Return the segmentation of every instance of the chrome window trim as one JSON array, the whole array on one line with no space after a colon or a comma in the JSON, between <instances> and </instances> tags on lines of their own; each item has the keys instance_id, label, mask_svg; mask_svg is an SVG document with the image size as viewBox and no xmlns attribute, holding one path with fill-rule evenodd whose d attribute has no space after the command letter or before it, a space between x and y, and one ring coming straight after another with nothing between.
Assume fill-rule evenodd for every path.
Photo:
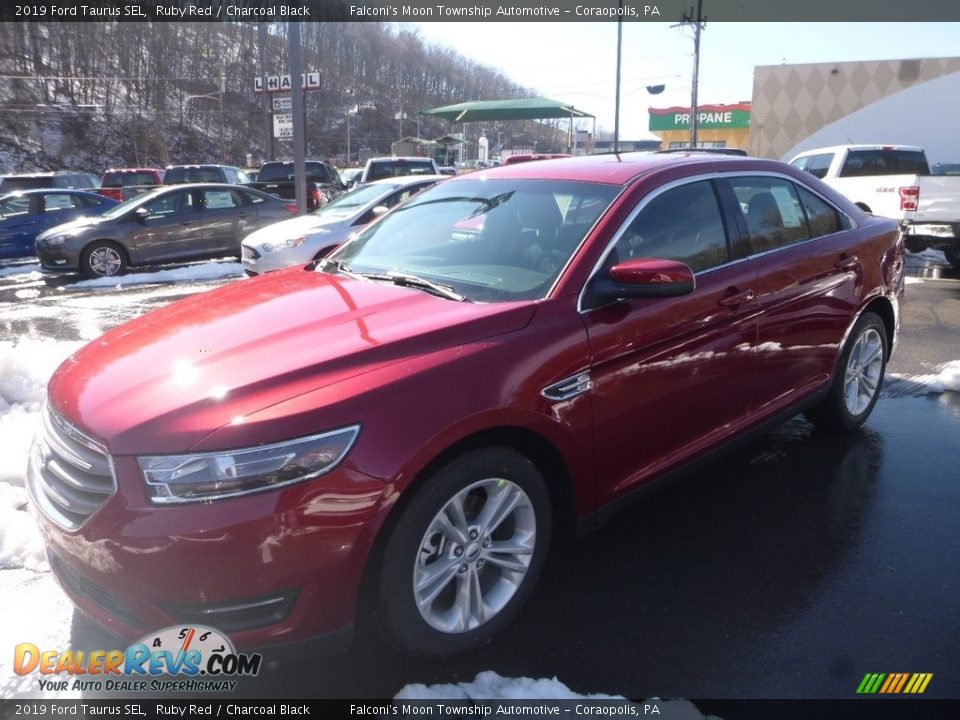
<instances>
[{"instance_id":1,"label":"chrome window trim","mask_svg":"<svg viewBox=\"0 0 960 720\"><path fill-rule=\"evenodd\" d=\"M727 268L754 259L833 236L843 232L861 228L860 223L808 184L786 173L770 171L736 170L732 171L705 173L691 176L672 181L658 188L644 197L627 217L613 235L589 274L578 295L577 304L577 312L582 315L607 305L585 309L583 305L587 288L605 262L616 244L639 213L654 199L666 192L680 186L696 182L743 177L770 177L787 181L799 185L831 207L850 222L851 226L848 230L842 228L838 232L808 238L798 242L733 259L725 263L696 272L694 277L699 277L720 269ZM722 216L724 207L718 204ZM729 238L732 242L736 238Z\"/></svg>"}]
</instances>

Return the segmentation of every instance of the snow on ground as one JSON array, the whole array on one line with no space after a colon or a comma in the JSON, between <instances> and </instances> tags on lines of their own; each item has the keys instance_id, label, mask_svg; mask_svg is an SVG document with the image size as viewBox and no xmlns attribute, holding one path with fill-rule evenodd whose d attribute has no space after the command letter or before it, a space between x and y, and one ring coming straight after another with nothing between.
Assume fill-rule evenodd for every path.
<instances>
[{"instance_id":1,"label":"snow on ground","mask_svg":"<svg viewBox=\"0 0 960 720\"><path fill-rule=\"evenodd\" d=\"M39 280L43 277L38 263L31 263L27 264L15 265L0 267L0 277L8 277L24 275L30 277L17 278L21 280Z\"/></svg>"},{"instance_id":2,"label":"snow on ground","mask_svg":"<svg viewBox=\"0 0 960 720\"><path fill-rule=\"evenodd\" d=\"M947 263L946 257L942 251L931 248L928 248L918 253L910 253L908 250L908 254L916 257L943 263Z\"/></svg>"},{"instance_id":3,"label":"snow on ground","mask_svg":"<svg viewBox=\"0 0 960 720\"><path fill-rule=\"evenodd\" d=\"M503 677L492 671L485 671L478 674L472 682L433 685L411 684L404 687L393 698L398 701L478 701L505 700L509 701L566 700L624 700L623 696L614 696L603 694L578 694L556 678L549 679L513 678ZM663 701L654 699L634 704L637 716L644 716L644 706L657 706L659 714L645 713L666 720L708 720L691 702L683 700Z\"/></svg>"},{"instance_id":4,"label":"snow on ground","mask_svg":"<svg viewBox=\"0 0 960 720\"><path fill-rule=\"evenodd\" d=\"M919 375L904 375L892 374L891 376L894 380L909 383L918 393L937 394L949 391L960 392L960 360L954 360L945 364L935 373Z\"/></svg>"},{"instance_id":5,"label":"snow on ground","mask_svg":"<svg viewBox=\"0 0 960 720\"><path fill-rule=\"evenodd\" d=\"M222 260L164 270L127 274L119 276L79 281L63 288L64 290L103 287L111 287L120 288L132 285L165 282L180 282L221 279L235 277L239 278L244 276L242 263L230 260L226 261Z\"/></svg>"},{"instance_id":6,"label":"snow on ground","mask_svg":"<svg viewBox=\"0 0 960 720\"><path fill-rule=\"evenodd\" d=\"M40 697L36 673L24 676L18 676L8 664L12 662L13 648L19 643L30 642L44 649L66 649L70 643L74 611L71 603L56 584L49 570L39 532L27 509L27 495L24 488L0 482L0 617L0 648L5 649L0 655L0 698ZM57 693L58 699L79 696L79 691Z\"/></svg>"},{"instance_id":7,"label":"snow on ground","mask_svg":"<svg viewBox=\"0 0 960 720\"><path fill-rule=\"evenodd\" d=\"M60 342L52 340L38 340L24 337L14 342L0 340L0 436L3 440L3 451L0 455L0 480L22 485L30 445L41 405L46 395L46 385L55 368L71 354L82 346L83 342Z\"/></svg>"}]
</instances>

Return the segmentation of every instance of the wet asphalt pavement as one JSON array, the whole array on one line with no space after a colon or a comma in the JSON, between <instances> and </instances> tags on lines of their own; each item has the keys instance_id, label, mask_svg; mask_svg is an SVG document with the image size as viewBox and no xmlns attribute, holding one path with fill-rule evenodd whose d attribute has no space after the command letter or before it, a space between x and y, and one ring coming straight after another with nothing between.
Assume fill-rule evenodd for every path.
<instances>
[{"instance_id":1,"label":"wet asphalt pavement","mask_svg":"<svg viewBox=\"0 0 960 720\"><path fill-rule=\"evenodd\" d=\"M922 395L911 381L890 377L883 395L865 429L845 438L820 433L799 417L699 472L650 497L575 544L558 548L549 570L519 621L492 645L470 654L441 662L406 659L369 640L345 655L270 664L258 678L242 682L239 694L247 697L386 698L410 682L431 684L472 680L479 671L494 670L503 676L556 677L577 692L600 692L636 698L851 698L866 672L933 672L926 697L960 699L960 392ZM59 290L34 279L15 284L0 276L0 339L24 335L78 339L91 327L105 328L174 297L216 286L224 281L111 290ZM910 275L930 279L908 285L902 339L887 372L905 376L929 373L947 361L960 359L960 275L944 266L911 258ZM89 620L74 613L74 647L112 646ZM15 297L22 290L39 290L37 297Z\"/></svg>"}]
</instances>

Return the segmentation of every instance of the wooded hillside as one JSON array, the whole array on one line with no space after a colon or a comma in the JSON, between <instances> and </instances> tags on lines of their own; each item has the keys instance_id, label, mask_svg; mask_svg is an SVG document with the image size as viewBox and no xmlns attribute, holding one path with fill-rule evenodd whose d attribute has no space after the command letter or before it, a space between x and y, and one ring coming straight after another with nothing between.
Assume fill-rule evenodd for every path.
<instances>
[{"instance_id":1,"label":"wooded hillside","mask_svg":"<svg viewBox=\"0 0 960 720\"><path fill-rule=\"evenodd\" d=\"M250 156L257 165L269 153L261 100L254 92L254 80L260 73L262 52L267 76L288 73L286 23L250 23L71 23L0 23L0 171L71 168L99 172L109 166L157 166L188 162L223 162L243 166ZM449 48L428 44L411 28L379 23L317 23L301 23L303 70L321 72L322 89L305 93L307 154L345 162L348 112L360 108L350 119L352 161L361 153L387 153L401 132L397 112L404 111L403 135L416 136L418 113L437 106L474 99L501 99L535 94L515 84L497 70L479 65ZM526 135L544 149L553 145L550 126L533 123L487 124L487 137ZM420 119L420 136L431 139L462 129L442 120ZM290 156L290 146L276 141L275 155ZM475 141L480 128L468 126L468 139Z\"/></svg>"}]
</instances>

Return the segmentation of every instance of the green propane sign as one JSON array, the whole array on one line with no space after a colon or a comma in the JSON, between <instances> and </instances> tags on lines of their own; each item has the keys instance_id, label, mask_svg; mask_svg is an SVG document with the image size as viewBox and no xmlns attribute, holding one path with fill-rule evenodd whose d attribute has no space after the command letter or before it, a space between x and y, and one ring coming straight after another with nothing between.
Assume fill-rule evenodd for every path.
<instances>
[{"instance_id":1,"label":"green propane sign","mask_svg":"<svg viewBox=\"0 0 960 720\"><path fill-rule=\"evenodd\" d=\"M745 103L734 105L706 105L698 107L698 127L702 129L747 129L750 125L750 105ZM649 108L649 131L685 130L690 128L690 107L672 107L670 108Z\"/></svg>"}]
</instances>

